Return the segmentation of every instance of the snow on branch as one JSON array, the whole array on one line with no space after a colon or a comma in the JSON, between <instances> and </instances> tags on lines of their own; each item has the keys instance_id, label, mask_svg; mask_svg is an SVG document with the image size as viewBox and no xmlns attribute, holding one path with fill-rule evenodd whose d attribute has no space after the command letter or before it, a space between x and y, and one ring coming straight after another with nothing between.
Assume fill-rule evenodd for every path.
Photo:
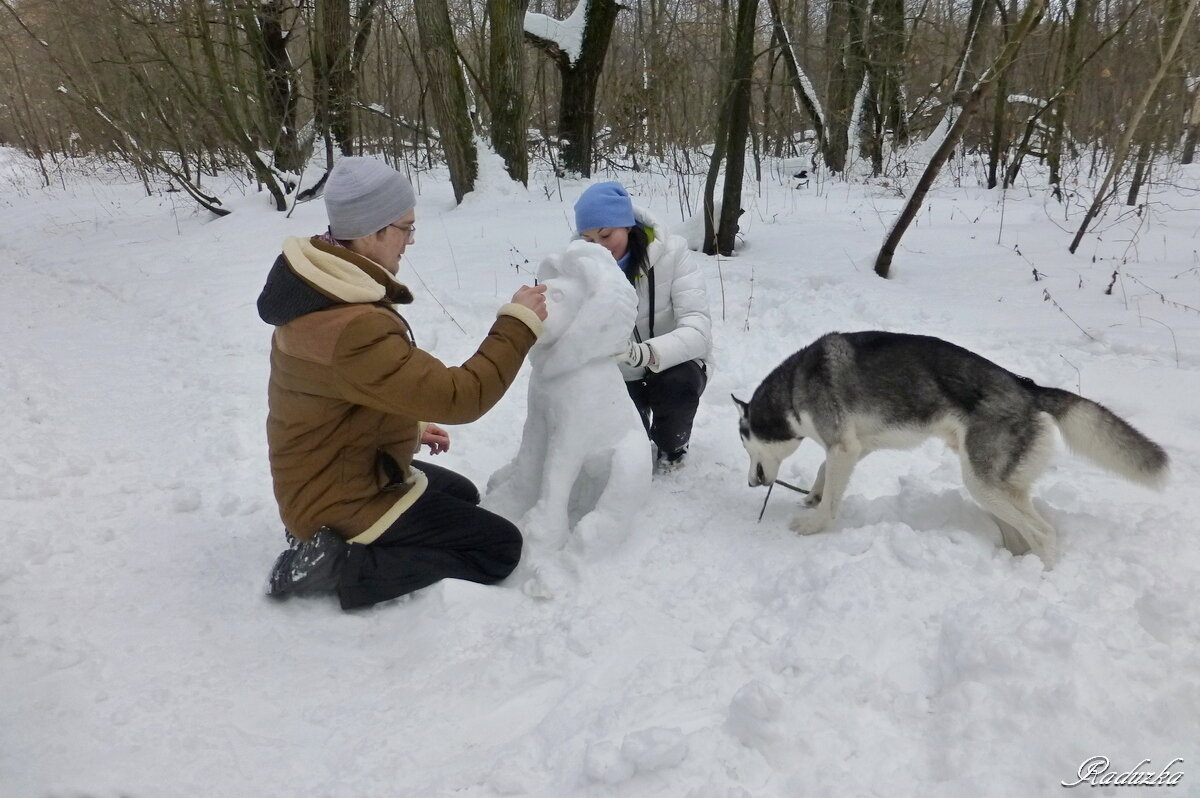
<instances>
[{"instance_id":1,"label":"snow on branch","mask_svg":"<svg viewBox=\"0 0 1200 798\"><path fill-rule=\"evenodd\" d=\"M550 42L566 53L573 65L578 59L581 52L588 0L580 0L571 15L566 20L558 20L543 14L527 12L524 21L524 31L530 35Z\"/></svg>"},{"instance_id":2,"label":"snow on branch","mask_svg":"<svg viewBox=\"0 0 1200 798\"><path fill-rule=\"evenodd\" d=\"M796 79L799 85L793 87L796 106L799 111L811 113L822 130L826 128L825 116L817 94L805 70L801 68L789 35L785 27L780 24L776 26L776 31L781 40L781 44L785 51L785 55L794 71ZM805 107L805 102L798 94L801 89L810 107Z\"/></svg>"},{"instance_id":3,"label":"snow on branch","mask_svg":"<svg viewBox=\"0 0 1200 798\"><path fill-rule=\"evenodd\" d=\"M1049 105L1050 101L1022 94L1010 94L1007 98L1007 102L1015 104L1020 103L1031 105L1038 108L1043 108Z\"/></svg>"}]
</instances>

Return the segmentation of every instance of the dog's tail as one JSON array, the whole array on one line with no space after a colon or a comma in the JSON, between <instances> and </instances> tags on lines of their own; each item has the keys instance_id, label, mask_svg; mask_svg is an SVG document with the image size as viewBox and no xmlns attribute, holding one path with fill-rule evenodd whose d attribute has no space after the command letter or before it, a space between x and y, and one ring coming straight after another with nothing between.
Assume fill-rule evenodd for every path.
<instances>
[{"instance_id":1,"label":"dog's tail","mask_svg":"<svg viewBox=\"0 0 1200 798\"><path fill-rule=\"evenodd\" d=\"M1070 449L1100 466L1131 481L1155 488L1162 487L1169 474L1169 457L1163 448L1148 438L1123 419L1100 404L1068 391L1038 386L1035 396L1038 407L1052 416Z\"/></svg>"}]
</instances>

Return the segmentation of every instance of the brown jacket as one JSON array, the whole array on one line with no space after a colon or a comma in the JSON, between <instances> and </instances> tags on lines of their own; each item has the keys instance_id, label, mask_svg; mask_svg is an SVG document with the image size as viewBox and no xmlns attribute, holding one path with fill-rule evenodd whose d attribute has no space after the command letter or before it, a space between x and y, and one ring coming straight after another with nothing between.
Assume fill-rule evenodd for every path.
<instances>
[{"instance_id":1,"label":"brown jacket","mask_svg":"<svg viewBox=\"0 0 1200 798\"><path fill-rule=\"evenodd\" d=\"M424 475L409 466L419 442L420 421L459 424L476 420L494 405L512 383L527 352L541 332L541 323L533 312L516 304L505 305L477 352L459 367L449 367L415 345L408 323L391 307L391 302L412 302L411 293L382 267L343 248L315 239L288 238L259 299L260 316L277 327L272 340L267 437L275 493L285 527L296 537L309 540L321 526L329 526L345 538L368 544L380 535L425 489Z\"/></svg>"}]
</instances>

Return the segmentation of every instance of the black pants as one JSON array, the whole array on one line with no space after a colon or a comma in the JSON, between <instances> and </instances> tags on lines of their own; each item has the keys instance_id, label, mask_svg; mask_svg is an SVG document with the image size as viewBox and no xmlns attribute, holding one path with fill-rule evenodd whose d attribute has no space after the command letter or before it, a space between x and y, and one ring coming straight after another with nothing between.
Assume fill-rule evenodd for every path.
<instances>
[{"instance_id":1,"label":"black pants","mask_svg":"<svg viewBox=\"0 0 1200 798\"><path fill-rule=\"evenodd\" d=\"M657 373L648 371L641 380L626 381L626 388L640 414L649 437L662 453L674 452L688 445L700 397L707 383L706 371L697 361L691 360Z\"/></svg>"},{"instance_id":2,"label":"black pants","mask_svg":"<svg viewBox=\"0 0 1200 798\"><path fill-rule=\"evenodd\" d=\"M498 582L508 576L518 564L522 548L522 538L517 528L509 521L477 506L480 500L479 492L467 478L442 467L415 461L411 464L425 473L429 480L425 492L375 541L369 545L351 544L346 564L341 574L338 594L343 609L365 606L402 596L448 577L486 584Z\"/></svg>"}]
</instances>

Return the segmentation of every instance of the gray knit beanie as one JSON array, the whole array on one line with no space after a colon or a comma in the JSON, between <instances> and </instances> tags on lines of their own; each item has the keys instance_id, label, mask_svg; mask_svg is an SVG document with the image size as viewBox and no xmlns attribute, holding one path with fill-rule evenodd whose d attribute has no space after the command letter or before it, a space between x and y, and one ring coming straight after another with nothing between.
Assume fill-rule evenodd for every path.
<instances>
[{"instance_id":1,"label":"gray knit beanie","mask_svg":"<svg viewBox=\"0 0 1200 798\"><path fill-rule=\"evenodd\" d=\"M383 162L373 158L359 157L343 157L336 163L329 176L324 191L324 200L328 215L330 232L334 238L346 241L365 237L375 233L394 222L415 206L415 195L410 181L402 174Z\"/></svg>"}]
</instances>

